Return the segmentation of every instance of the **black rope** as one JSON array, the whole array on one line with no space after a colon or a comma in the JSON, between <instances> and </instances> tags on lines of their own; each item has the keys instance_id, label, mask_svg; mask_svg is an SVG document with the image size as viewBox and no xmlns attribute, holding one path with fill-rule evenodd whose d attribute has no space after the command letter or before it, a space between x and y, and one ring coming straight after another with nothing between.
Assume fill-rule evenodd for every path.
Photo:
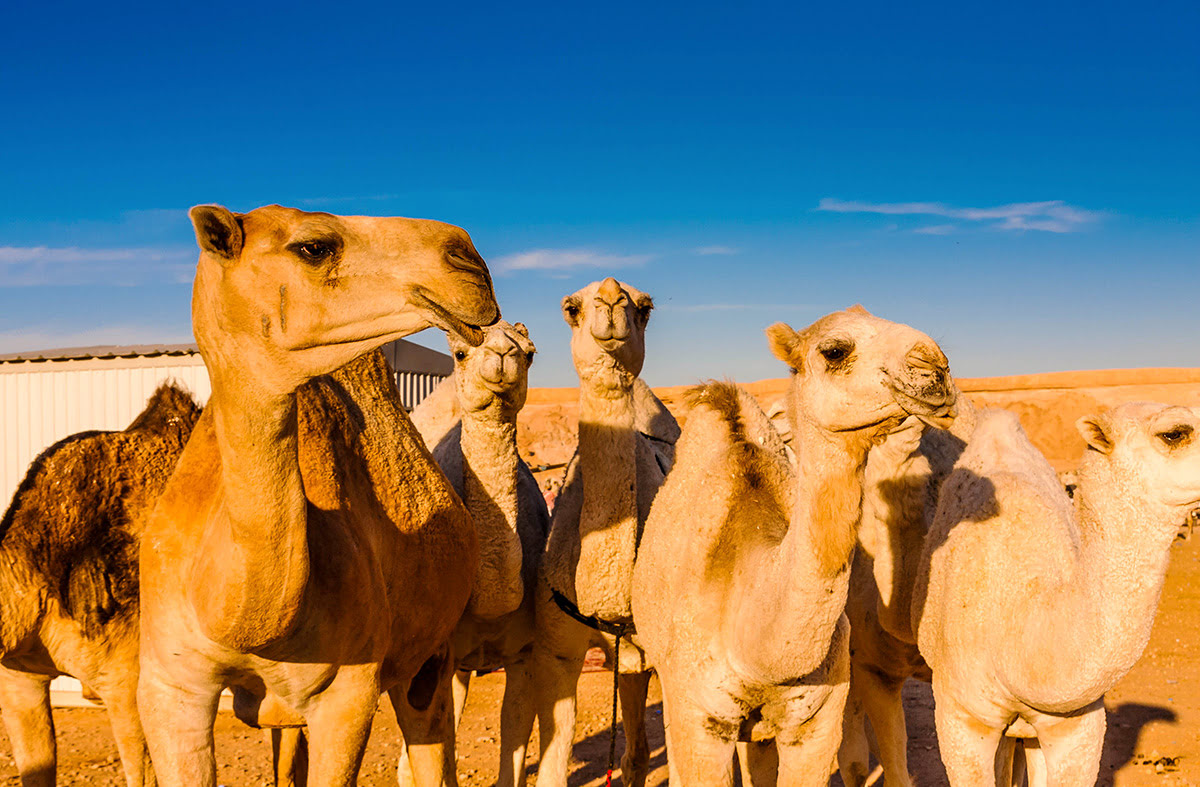
<instances>
[{"instance_id":1,"label":"black rope","mask_svg":"<svg viewBox=\"0 0 1200 787\"><path fill-rule=\"evenodd\" d=\"M581 624L598 631L618 637L633 633L634 629L632 623L620 623L608 621L592 616L585 616L573 602L561 592L551 587L552 600L564 613Z\"/></svg>"},{"instance_id":2,"label":"black rope","mask_svg":"<svg viewBox=\"0 0 1200 787\"><path fill-rule=\"evenodd\" d=\"M615 755L618 701L619 658L621 635L617 634L615 642L614 653L613 689L608 763L606 781L606 787L612 787L612 775L615 764Z\"/></svg>"}]
</instances>

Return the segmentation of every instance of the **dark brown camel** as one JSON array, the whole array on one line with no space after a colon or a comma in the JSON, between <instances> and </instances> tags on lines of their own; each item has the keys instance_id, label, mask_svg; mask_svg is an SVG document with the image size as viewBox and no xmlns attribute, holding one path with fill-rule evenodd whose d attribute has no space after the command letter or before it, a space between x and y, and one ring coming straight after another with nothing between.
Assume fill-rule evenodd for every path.
<instances>
[{"instance_id":1,"label":"dark brown camel","mask_svg":"<svg viewBox=\"0 0 1200 787\"><path fill-rule=\"evenodd\" d=\"M125 431L76 433L50 447L34 460L0 523L0 706L24 787L56 784L56 751L49 688L51 678L72 675L107 708L128 784L140 787L155 783L136 706L138 674L138 546L143 523L169 478L201 412L191 395L169 383L156 389L143 411Z\"/></svg>"}]
</instances>

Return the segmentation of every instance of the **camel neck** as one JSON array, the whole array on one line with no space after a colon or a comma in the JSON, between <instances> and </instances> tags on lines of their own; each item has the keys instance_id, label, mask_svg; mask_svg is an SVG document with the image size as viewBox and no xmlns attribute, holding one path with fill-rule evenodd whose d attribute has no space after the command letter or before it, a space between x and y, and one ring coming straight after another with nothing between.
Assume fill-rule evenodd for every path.
<instances>
[{"instance_id":1,"label":"camel neck","mask_svg":"<svg viewBox=\"0 0 1200 787\"><path fill-rule=\"evenodd\" d=\"M829 433L805 421L796 425L797 487L789 534L799 554L810 560L817 579L827 581L847 576L862 515L865 470L870 443L858 433Z\"/></svg>"},{"instance_id":2,"label":"camel neck","mask_svg":"<svg viewBox=\"0 0 1200 787\"><path fill-rule=\"evenodd\" d=\"M765 680L784 681L812 672L826 658L830 641L846 603L851 560L862 511L863 482L868 444L859 434L830 434L800 418L793 425L793 445L797 458L795 493L787 533L774 551L774 558L757 578L745 609L759 613L740 615L736 624L742 630L736 640L754 644L742 657L742 668Z\"/></svg>"},{"instance_id":3,"label":"camel neck","mask_svg":"<svg viewBox=\"0 0 1200 787\"><path fill-rule=\"evenodd\" d=\"M221 461L221 494L218 513L209 519L193 568L192 599L207 634L217 642L241 649L255 648L284 636L293 626L308 579L307 503L299 466L296 394L258 394L252 389L235 391L220 385L221 376L214 374L214 391L207 408L212 417Z\"/></svg>"},{"instance_id":4,"label":"camel neck","mask_svg":"<svg viewBox=\"0 0 1200 787\"><path fill-rule=\"evenodd\" d=\"M478 618L492 619L511 612L520 607L525 590L522 568L522 545L518 529L518 459L515 415L488 410L468 413L463 416L460 441L463 463L463 479L464 501L474 520L480 547L480 558L477 566L474 590L467 609Z\"/></svg>"},{"instance_id":5,"label":"camel neck","mask_svg":"<svg viewBox=\"0 0 1200 787\"><path fill-rule=\"evenodd\" d=\"M576 576L585 579L576 582L577 604L583 614L611 621L631 619L631 583L639 530L638 493L638 434L634 426L634 410L631 385L618 388L599 388L586 384L581 386L578 453L583 482L582 504L579 523L580 553Z\"/></svg>"},{"instance_id":6,"label":"camel neck","mask_svg":"<svg viewBox=\"0 0 1200 787\"><path fill-rule=\"evenodd\" d=\"M1055 589L1056 603L1039 606L1049 618L1040 622L1042 630L1060 628L1054 643L1069 642L1079 657L1061 676L1060 690L1072 695L1071 702L1096 700L1130 670L1147 645L1164 583L1177 526L1174 512L1146 500L1145 494L1131 488L1104 460L1088 452L1080 469L1076 504L1078 536L1076 573Z\"/></svg>"}]
</instances>

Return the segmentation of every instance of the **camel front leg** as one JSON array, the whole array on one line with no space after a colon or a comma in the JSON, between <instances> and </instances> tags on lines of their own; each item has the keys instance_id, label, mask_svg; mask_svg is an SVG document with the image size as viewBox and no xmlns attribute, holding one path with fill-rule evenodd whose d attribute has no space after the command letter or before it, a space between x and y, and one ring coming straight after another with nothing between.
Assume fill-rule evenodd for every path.
<instances>
[{"instance_id":1,"label":"camel front leg","mask_svg":"<svg viewBox=\"0 0 1200 787\"><path fill-rule=\"evenodd\" d=\"M306 714L309 743L309 782L320 787L350 787L356 783L379 698L379 665L374 663L347 667L341 667L328 687L310 701Z\"/></svg>"},{"instance_id":2,"label":"camel front leg","mask_svg":"<svg viewBox=\"0 0 1200 787\"><path fill-rule=\"evenodd\" d=\"M617 680L625 742L625 749L621 759L622 780L624 787L644 787L649 771L650 752L645 722L645 709L650 679L653 674L649 671L637 673L618 673Z\"/></svg>"},{"instance_id":3,"label":"camel front leg","mask_svg":"<svg viewBox=\"0 0 1200 787\"><path fill-rule=\"evenodd\" d=\"M1043 716L1031 722L1037 732L1041 756L1036 758L1031 749L1029 757L1031 784L1035 778L1044 779L1044 783L1064 787L1081 786L1092 787L1097 780L1106 726L1105 709L1101 698L1075 715L1063 717ZM1044 776L1037 772L1044 767Z\"/></svg>"},{"instance_id":4,"label":"camel front leg","mask_svg":"<svg viewBox=\"0 0 1200 787\"><path fill-rule=\"evenodd\" d=\"M0 708L3 712L3 719L13 750L13 756L23 787L54 787L56 780L56 745L49 690L50 678L0 667Z\"/></svg>"},{"instance_id":5,"label":"camel front leg","mask_svg":"<svg viewBox=\"0 0 1200 787\"><path fill-rule=\"evenodd\" d=\"M790 739L776 738L779 755L778 784L782 787L824 787L835 769L841 736L844 712L850 684L843 676L843 682L830 686L827 695L819 708L800 728L796 737Z\"/></svg>"},{"instance_id":6,"label":"camel front leg","mask_svg":"<svg viewBox=\"0 0 1200 787\"><path fill-rule=\"evenodd\" d=\"M885 675L868 668L852 668L851 693L855 692L854 681L859 682L864 710L874 732L885 781L891 787L913 787L907 764L907 733L902 696L903 678Z\"/></svg>"},{"instance_id":7,"label":"camel front leg","mask_svg":"<svg viewBox=\"0 0 1200 787\"><path fill-rule=\"evenodd\" d=\"M866 689L860 676L862 669L858 664L852 664L850 688L843 716L842 735L837 756L840 776L845 787L864 787L870 775L870 747L866 727L865 693Z\"/></svg>"},{"instance_id":8,"label":"camel front leg","mask_svg":"<svg viewBox=\"0 0 1200 787\"><path fill-rule=\"evenodd\" d=\"M540 755L537 780L539 787L566 787L576 723L576 692L588 645L586 632L578 641L562 643L561 647L549 648L540 643L535 644L535 673L538 677L537 696L537 712L540 734ZM568 625L583 628L568 620Z\"/></svg>"},{"instance_id":9,"label":"camel front leg","mask_svg":"<svg viewBox=\"0 0 1200 787\"><path fill-rule=\"evenodd\" d=\"M453 727L456 735L467 700L472 673L470 670L455 670L452 679ZM397 780L400 787L412 787L416 784L409 753L407 740L402 736L400 743L400 756L397 771Z\"/></svg>"},{"instance_id":10,"label":"camel front leg","mask_svg":"<svg viewBox=\"0 0 1200 787\"><path fill-rule=\"evenodd\" d=\"M172 684L154 663L148 660L141 668L137 692L138 709L158 781L164 787L213 787L216 783L213 732L221 686L214 680L207 691L187 690Z\"/></svg>"},{"instance_id":11,"label":"camel front leg","mask_svg":"<svg viewBox=\"0 0 1200 787\"><path fill-rule=\"evenodd\" d=\"M690 700L685 690L697 688L686 684L677 688L667 675L660 670L659 674L664 700L664 708L669 710L669 717L664 712L671 786L676 787L729 787L733 784L735 747L738 725L730 723L722 724L715 721L710 714Z\"/></svg>"},{"instance_id":12,"label":"camel front leg","mask_svg":"<svg viewBox=\"0 0 1200 787\"><path fill-rule=\"evenodd\" d=\"M505 663L505 685L501 711L499 787L526 787L526 771L525 760L535 718L535 698L536 684L533 671L531 654L526 652Z\"/></svg>"},{"instance_id":13,"label":"camel front leg","mask_svg":"<svg viewBox=\"0 0 1200 787\"><path fill-rule=\"evenodd\" d=\"M461 721L467 700L473 672L469 670L455 670L452 677L452 695L454 727L456 731Z\"/></svg>"},{"instance_id":14,"label":"camel front leg","mask_svg":"<svg viewBox=\"0 0 1200 787\"><path fill-rule=\"evenodd\" d=\"M272 749L274 778L275 787L306 787L309 761L307 738L305 728L299 727L269 728L268 733Z\"/></svg>"},{"instance_id":15,"label":"camel front leg","mask_svg":"<svg viewBox=\"0 0 1200 787\"><path fill-rule=\"evenodd\" d=\"M455 747L455 713L452 683L454 676L453 660L447 647L426 661L417 674L407 685L399 685L388 691L404 740L404 752L407 756L408 769L400 768L398 775L403 786L406 770L411 774L412 784L418 787L457 787Z\"/></svg>"},{"instance_id":16,"label":"camel front leg","mask_svg":"<svg viewBox=\"0 0 1200 787\"><path fill-rule=\"evenodd\" d=\"M1003 733L977 720L951 698L935 687L935 725L939 748L951 787L996 787L998 751Z\"/></svg>"},{"instance_id":17,"label":"camel front leg","mask_svg":"<svg viewBox=\"0 0 1200 787\"><path fill-rule=\"evenodd\" d=\"M777 745L774 739L759 741L739 741L736 748L743 787L775 787L778 778L779 758Z\"/></svg>"},{"instance_id":18,"label":"camel front leg","mask_svg":"<svg viewBox=\"0 0 1200 787\"><path fill-rule=\"evenodd\" d=\"M128 787L154 787L157 783L137 705L137 684L126 680L114 686L97 687L98 693L105 705L121 760Z\"/></svg>"}]
</instances>

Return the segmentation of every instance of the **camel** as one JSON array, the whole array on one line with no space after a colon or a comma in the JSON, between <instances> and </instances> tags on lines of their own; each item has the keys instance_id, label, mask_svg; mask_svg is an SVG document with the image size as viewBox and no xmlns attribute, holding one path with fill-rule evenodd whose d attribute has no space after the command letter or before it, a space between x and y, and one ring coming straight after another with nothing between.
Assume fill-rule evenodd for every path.
<instances>
[{"instance_id":1,"label":"camel","mask_svg":"<svg viewBox=\"0 0 1200 787\"><path fill-rule=\"evenodd\" d=\"M954 416L955 395L944 354L933 340L910 327L886 321L857 306L822 318L800 333L779 322L766 331L773 353L793 370L787 406L798 467L789 466L781 438L752 397L731 383L710 383L691 390L689 416L678 446L677 463L660 491L647 522L634 576L633 613L642 646L658 673L663 690L672 785L732 784L736 741L774 739L778 758L776 775L748 763L755 782L775 776L782 785L825 785L834 765L849 680L848 625L844 612L859 521L868 451L912 413L942 426Z\"/></svg>"},{"instance_id":2,"label":"camel","mask_svg":"<svg viewBox=\"0 0 1200 787\"><path fill-rule=\"evenodd\" d=\"M1076 425L1087 444L1072 502L1047 460L1029 441L1015 415L1003 411L983 410L967 445L941 489L917 576L912 610L920 652L932 669L937 737L950 782L953 786L1007 783L1006 757L996 755L1001 744L1011 749L1013 738L1037 738L1037 747L1025 746L1032 777L1037 762L1040 777L1055 785L1093 785L1097 778L1105 728L1104 694L1136 663L1148 640L1169 561L1169 548L1190 512L1200 507L1200 410L1156 404L1131 402L1106 413L1082 418Z\"/></svg>"},{"instance_id":3,"label":"camel","mask_svg":"<svg viewBox=\"0 0 1200 787\"><path fill-rule=\"evenodd\" d=\"M318 785L349 785L355 780L380 692L389 691L419 784L455 784L448 638L467 604L478 552L473 522L405 414L379 345L433 325L481 343L480 327L499 318L488 270L463 230L440 222L399 218L347 217L271 206L236 215L221 206L198 206L189 211L201 251L193 290L192 327L212 381L212 396L146 526L140 550L141 653L138 704L160 781L169 786L214 785L213 726L219 692L229 685L239 718L262 727L307 725L312 744L307 775Z\"/></svg>"},{"instance_id":4,"label":"camel","mask_svg":"<svg viewBox=\"0 0 1200 787\"><path fill-rule=\"evenodd\" d=\"M501 321L484 330L484 342L476 347L451 333L447 340L456 365L453 374L442 384L456 393L458 420L449 430L443 430L437 419L427 419L430 408L443 412L441 397L435 397L427 409L425 401L413 411L414 424L433 423L437 435L426 440L434 446L432 454L469 510L475 523L481 554L468 607L453 633L455 663L454 696L455 728L461 718L473 670L505 669L506 677L501 712L501 759L499 784L505 787L525 784L525 754L534 721L534 674L532 670L532 645L535 633L534 604L537 568L549 529L549 516L540 488L516 448L517 415L525 402L529 367L536 352L524 324ZM407 759L402 757L399 774L401 785L411 782Z\"/></svg>"},{"instance_id":5,"label":"camel","mask_svg":"<svg viewBox=\"0 0 1200 787\"><path fill-rule=\"evenodd\" d=\"M155 783L136 706L138 663L138 591L137 546L147 514L168 479L201 411L188 392L166 383L154 392L141 414L123 431L77 433L54 444L35 459L0 524L0 705L23 786L30 787L56 784L56 749L49 688L51 679L64 674L80 679L87 693L101 699L108 713L128 785L138 787Z\"/></svg>"},{"instance_id":6,"label":"camel","mask_svg":"<svg viewBox=\"0 0 1200 787\"><path fill-rule=\"evenodd\" d=\"M618 677L626 746L621 761L623 784L642 787L649 771L649 750L644 723L645 704L651 672L635 634L626 637L617 660L615 625L631 623L631 582L639 535L653 500L674 460L674 443L680 432L675 420L639 376L645 357L644 334L653 304L651 297L609 276L562 299L562 313L572 332L571 353L580 381L579 442L553 510L551 529L542 561L536 606L537 634L534 651L541 750L538 777L540 787L565 787L576 721L576 688L588 647L602 647Z\"/></svg>"}]
</instances>

